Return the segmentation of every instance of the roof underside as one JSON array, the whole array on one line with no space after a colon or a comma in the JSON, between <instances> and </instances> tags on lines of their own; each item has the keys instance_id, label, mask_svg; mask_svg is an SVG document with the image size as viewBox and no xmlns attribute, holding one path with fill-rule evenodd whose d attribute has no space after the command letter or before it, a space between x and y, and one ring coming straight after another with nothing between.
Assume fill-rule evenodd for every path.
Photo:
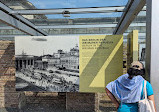
<instances>
[{"instance_id":1,"label":"roof underside","mask_svg":"<svg viewBox=\"0 0 159 112\"><path fill-rule=\"evenodd\" d=\"M11 19L6 21L1 15L0 20L1 20L0 25L0 37L5 37L13 35L55 35L78 34L108 34L110 35L117 31L121 24L122 26L122 18L124 18L124 14L129 13L131 6L134 2L126 0L122 0L119 2L105 1L101 0L101 3L96 3L97 0L93 0L90 4L88 0L84 1L87 3L83 4L80 0L75 0L76 2L60 0L51 7L48 3L52 3L47 0L45 1L39 0L39 4L33 0L26 1L28 0L14 0L14 2L9 0L1 0L0 5L1 9L0 14L6 15L4 16ZM122 33L128 33L134 29L138 30L141 34L141 38L143 38L145 33L146 19L146 8L145 3L142 3L143 7L134 13L139 15L131 18L134 20L131 25L125 24L129 26L128 30L126 27ZM63 3L64 5L57 6L58 3ZM137 0L140 1L142 0ZM108 5L109 2L109 7Z\"/></svg>"}]
</instances>

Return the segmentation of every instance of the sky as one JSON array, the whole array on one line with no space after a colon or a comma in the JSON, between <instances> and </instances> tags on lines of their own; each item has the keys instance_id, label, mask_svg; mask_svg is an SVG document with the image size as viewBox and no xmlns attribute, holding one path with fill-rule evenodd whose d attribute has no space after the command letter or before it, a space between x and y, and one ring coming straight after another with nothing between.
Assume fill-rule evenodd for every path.
<instances>
[{"instance_id":1,"label":"sky","mask_svg":"<svg viewBox=\"0 0 159 112\"><path fill-rule=\"evenodd\" d=\"M127 0L29 0L34 6L40 9L58 8L72 8L87 7L96 7L111 6L120 6L127 5L125 4L129 1Z\"/></svg>"},{"instance_id":2,"label":"sky","mask_svg":"<svg viewBox=\"0 0 159 112\"><path fill-rule=\"evenodd\" d=\"M91 7L97 7L114 6L122 6L127 4L128 0L27 0L30 2L37 8L40 9L46 9L63 8L74 8ZM99 14L81 14L71 15L71 19L77 18L92 17L108 17L121 16L121 13L101 13ZM46 16L50 19L53 18L51 19L58 18L63 18L62 14L60 15L48 15Z\"/></svg>"},{"instance_id":3,"label":"sky","mask_svg":"<svg viewBox=\"0 0 159 112\"><path fill-rule=\"evenodd\" d=\"M15 37L15 55L21 55L23 51L28 55L40 56L44 54L44 55L49 54L57 53L57 50L61 49L65 52L68 52L77 45L79 46L79 36L37 36L39 37L33 36L26 36L28 37L22 36L17 36L19 37ZM47 41L36 41L35 42L36 38L47 39Z\"/></svg>"}]
</instances>

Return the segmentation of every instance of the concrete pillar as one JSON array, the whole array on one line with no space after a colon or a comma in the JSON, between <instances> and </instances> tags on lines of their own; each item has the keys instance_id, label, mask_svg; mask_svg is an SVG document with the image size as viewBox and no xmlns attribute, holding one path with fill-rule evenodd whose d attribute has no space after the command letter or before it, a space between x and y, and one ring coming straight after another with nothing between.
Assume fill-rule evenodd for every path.
<instances>
[{"instance_id":1,"label":"concrete pillar","mask_svg":"<svg viewBox=\"0 0 159 112\"><path fill-rule=\"evenodd\" d=\"M149 77L154 91L156 106L158 112L159 110L159 15L158 17L159 9L159 0L147 0L147 15L146 20L147 18L146 29L146 71L147 77Z\"/></svg>"}]
</instances>

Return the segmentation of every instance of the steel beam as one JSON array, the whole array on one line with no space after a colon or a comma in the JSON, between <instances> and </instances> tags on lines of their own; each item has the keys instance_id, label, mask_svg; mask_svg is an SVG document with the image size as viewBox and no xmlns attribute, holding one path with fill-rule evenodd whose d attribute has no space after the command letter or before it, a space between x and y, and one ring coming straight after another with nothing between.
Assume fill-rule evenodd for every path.
<instances>
[{"instance_id":1,"label":"steel beam","mask_svg":"<svg viewBox=\"0 0 159 112\"><path fill-rule=\"evenodd\" d=\"M120 6L116 7L100 7L84 8L72 8L56 9L41 9L25 10L15 10L9 13L17 15L16 14L28 15L32 15L37 14L35 15L40 14L61 14L65 11L68 11L72 14L88 13L103 13L118 12L123 12L124 6Z\"/></svg>"},{"instance_id":2,"label":"steel beam","mask_svg":"<svg viewBox=\"0 0 159 112\"><path fill-rule=\"evenodd\" d=\"M48 35L51 36L61 36L74 35L113 35L111 33L109 34L67 34L59 35L61 34L57 35ZM138 34L139 38L143 38L142 39L146 37L146 34L144 33L140 33ZM126 36L130 33L125 33L122 35Z\"/></svg>"},{"instance_id":3,"label":"steel beam","mask_svg":"<svg viewBox=\"0 0 159 112\"><path fill-rule=\"evenodd\" d=\"M50 26L36 26L36 28L41 29L59 29L72 28L94 28L107 27L112 28L110 27L114 27L117 25L115 24L96 24L94 25L64 25Z\"/></svg>"},{"instance_id":4,"label":"steel beam","mask_svg":"<svg viewBox=\"0 0 159 112\"><path fill-rule=\"evenodd\" d=\"M56 25L41 26L37 26L34 28L41 29L58 29L73 28L115 28L117 24L94 24L90 25L60 25L54 26ZM146 24L144 23L133 23L129 26L133 27L135 26L139 27L142 26L146 27Z\"/></svg>"},{"instance_id":5,"label":"steel beam","mask_svg":"<svg viewBox=\"0 0 159 112\"><path fill-rule=\"evenodd\" d=\"M0 35L0 40L7 40L14 41L15 40L14 37L17 36L27 36L27 35ZM28 37L29 36L31 35L28 35Z\"/></svg>"},{"instance_id":6,"label":"steel beam","mask_svg":"<svg viewBox=\"0 0 159 112\"><path fill-rule=\"evenodd\" d=\"M0 13L1 17L0 15L0 21L4 22L5 23L10 26L14 27L14 28L26 33L27 34L34 36L41 35L42 35L46 36L47 34L47 33L39 29L36 29L34 24L33 24L27 20L23 17L19 15L15 16L16 15L9 14L12 10L2 3L0 1L0 10L1 8Z\"/></svg>"},{"instance_id":7,"label":"steel beam","mask_svg":"<svg viewBox=\"0 0 159 112\"><path fill-rule=\"evenodd\" d=\"M42 35L42 34L29 27L23 23L21 21L17 20L11 16L4 12L0 10L0 16L1 14L0 18L0 22L1 21L5 23L10 26L14 27L14 28L26 33L33 36L36 35Z\"/></svg>"},{"instance_id":8,"label":"steel beam","mask_svg":"<svg viewBox=\"0 0 159 112\"><path fill-rule=\"evenodd\" d=\"M114 32L114 34L120 34L124 33L135 18L138 14L143 8L146 3L146 0L130 0L125 8L125 13L124 11L119 22Z\"/></svg>"},{"instance_id":9,"label":"steel beam","mask_svg":"<svg viewBox=\"0 0 159 112\"><path fill-rule=\"evenodd\" d=\"M0 27L0 30L11 30L16 29L10 26L6 26L4 27Z\"/></svg>"},{"instance_id":10,"label":"steel beam","mask_svg":"<svg viewBox=\"0 0 159 112\"><path fill-rule=\"evenodd\" d=\"M68 28L103 28L101 27L108 28L115 28L117 24L99 24L101 25L97 24L99 25L60 25L54 26L50 25L46 26L35 26L35 28L40 29L52 29L61 28L59 29ZM133 23L129 26L134 27L146 27L146 23ZM2 26L4 27L0 27L0 30L10 30L15 29L15 28L8 26Z\"/></svg>"},{"instance_id":11,"label":"steel beam","mask_svg":"<svg viewBox=\"0 0 159 112\"><path fill-rule=\"evenodd\" d=\"M111 34L64 34L62 35L48 35L51 36L60 36L73 35L113 35ZM26 35L0 35L0 38L10 37L9 38L17 36L28 36ZM145 39L146 35L145 33L139 33L138 36L139 34L139 39ZM126 36L130 33L125 33L122 35Z\"/></svg>"},{"instance_id":12,"label":"steel beam","mask_svg":"<svg viewBox=\"0 0 159 112\"><path fill-rule=\"evenodd\" d=\"M124 8L126 7L123 6L118 6L114 7L100 7L84 8L73 8L57 9L37 9L29 10L31 9L27 10L15 10L9 13L16 15L20 14L23 15L32 15L37 14L35 15L44 14L63 14L64 11L69 11L71 15L72 14L91 13L105 13L120 12L124 12ZM146 11L146 7L145 7L141 10Z\"/></svg>"}]
</instances>

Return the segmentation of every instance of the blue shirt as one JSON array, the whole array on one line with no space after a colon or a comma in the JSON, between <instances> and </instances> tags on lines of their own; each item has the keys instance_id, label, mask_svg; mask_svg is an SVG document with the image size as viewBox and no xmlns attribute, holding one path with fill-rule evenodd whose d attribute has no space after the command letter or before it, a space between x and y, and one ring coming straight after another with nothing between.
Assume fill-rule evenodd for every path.
<instances>
[{"instance_id":1,"label":"blue shirt","mask_svg":"<svg viewBox=\"0 0 159 112\"><path fill-rule=\"evenodd\" d=\"M121 104L120 105L118 109L118 112L138 112L138 103L123 103ZM147 91L147 96L149 96L153 95L153 90L151 84L147 81L146 87ZM143 82L143 86L141 94L141 100L143 96L143 95L144 81Z\"/></svg>"}]
</instances>

